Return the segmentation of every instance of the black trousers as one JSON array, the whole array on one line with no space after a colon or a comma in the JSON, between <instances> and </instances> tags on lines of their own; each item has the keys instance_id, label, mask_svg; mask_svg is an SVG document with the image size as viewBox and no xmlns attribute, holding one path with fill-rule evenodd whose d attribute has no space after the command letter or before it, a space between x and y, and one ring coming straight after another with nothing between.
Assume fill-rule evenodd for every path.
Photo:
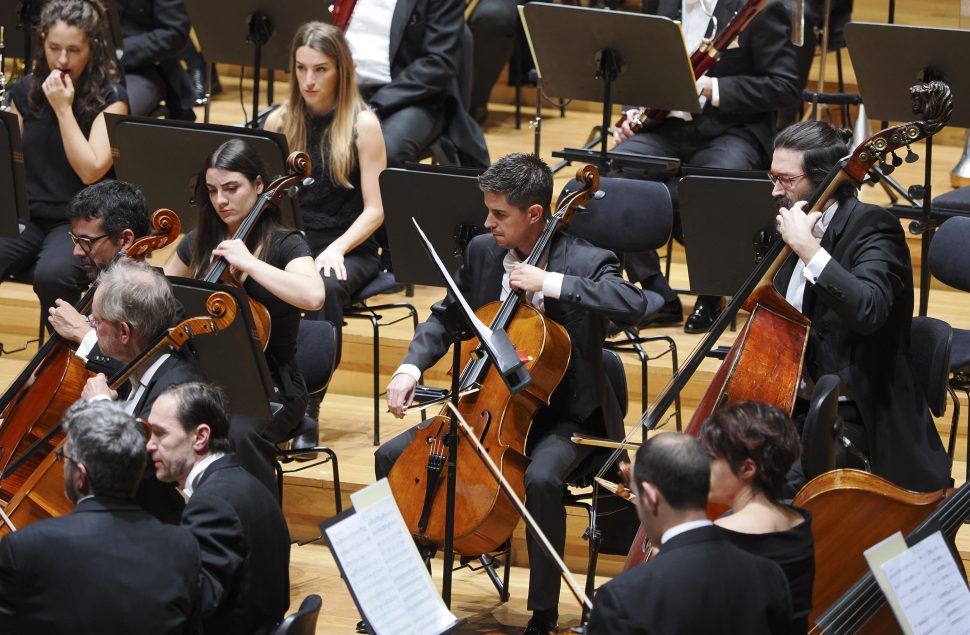
<instances>
[{"instance_id":1,"label":"black trousers","mask_svg":"<svg viewBox=\"0 0 970 635\"><path fill-rule=\"evenodd\" d=\"M649 156L676 157L687 165L722 169L749 170L764 167L768 161L754 136L739 128L728 131L716 137L708 138L701 135L691 123L678 119L669 119L657 124L649 125L647 129L618 144L614 150ZM659 256L656 251L624 254L624 265L630 280L640 283L643 289L657 292L667 301L674 300L677 296L661 272ZM609 174L614 177L637 178L639 174L621 169ZM677 196L676 183L668 183L676 209Z\"/></svg>"},{"instance_id":2,"label":"black trousers","mask_svg":"<svg viewBox=\"0 0 970 635\"><path fill-rule=\"evenodd\" d=\"M68 234L71 228L69 222L46 226L29 222L19 238L0 238L0 282L11 276L30 276L31 268L33 287L40 301L42 315L46 316L49 309L57 298L73 304L80 296L82 289L87 286L88 280L80 261L73 253L73 245Z\"/></svg>"},{"instance_id":3,"label":"black trousers","mask_svg":"<svg viewBox=\"0 0 970 635\"><path fill-rule=\"evenodd\" d=\"M519 19L516 0L481 0L469 19L468 25L472 32L474 40L473 71L469 111L486 106L492 89L505 65L511 57L513 53Z\"/></svg>"},{"instance_id":4,"label":"black trousers","mask_svg":"<svg viewBox=\"0 0 970 635\"><path fill-rule=\"evenodd\" d=\"M591 451L592 447L572 443L570 436L585 429L581 424L569 421L555 421L543 414L550 410L541 410L533 424L526 453L531 459L525 473L526 507L559 555L563 555L566 535L566 512L562 501L566 479ZM554 561L545 554L539 541L529 529L527 536L530 571L528 609L534 611L549 610L558 608L561 583L561 574ZM375 453L375 470L377 479L386 477L397 460L417 434L415 427L382 444Z\"/></svg>"},{"instance_id":5,"label":"black trousers","mask_svg":"<svg viewBox=\"0 0 970 635\"><path fill-rule=\"evenodd\" d=\"M405 162L416 162L421 158L421 153L437 139L445 128L444 114L437 109L422 105L410 105L381 118L381 126L385 144L388 167L403 167Z\"/></svg>"}]
</instances>

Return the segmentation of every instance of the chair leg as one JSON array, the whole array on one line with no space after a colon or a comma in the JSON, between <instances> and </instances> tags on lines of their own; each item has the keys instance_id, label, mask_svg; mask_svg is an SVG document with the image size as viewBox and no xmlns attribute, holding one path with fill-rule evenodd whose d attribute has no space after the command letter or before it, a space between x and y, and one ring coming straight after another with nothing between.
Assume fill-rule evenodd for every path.
<instances>
[{"instance_id":1,"label":"chair leg","mask_svg":"<svg viewBox=\"0 0 970 635\"><path fill-rule=\"evenodd\" d=\"M380 367L379 324L377 317L371 317L371 321L373 332L373 438L373 446L380 446L380 423L379 419L380 381L379 371Z\"/></svg>"},{"instance_id":2,"label":"chair leg","mask_svg":"<svg viewBox=\"0 0 970 635\"><path fill-rule=\"evenodd\" d=\"M955 457L955 446L959 421L960 405L958 397L952 385L947 385L947 391L953 402L953 414L951 418L951 429L949 435L947 447L947 451L952 463Z\"/></svg>"}]
</instances>

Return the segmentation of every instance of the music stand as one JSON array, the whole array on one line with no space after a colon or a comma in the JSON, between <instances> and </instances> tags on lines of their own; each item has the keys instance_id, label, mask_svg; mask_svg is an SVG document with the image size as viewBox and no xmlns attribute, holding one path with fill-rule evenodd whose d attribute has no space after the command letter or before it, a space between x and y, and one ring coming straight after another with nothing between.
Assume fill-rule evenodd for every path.
<instances>
[{"instance_id":1,"label":"music stand","mask_svg":"<svg viewBox=\"0 0 970 635\"><path fill-rule=\"evenodd\" d=\"M232 295L237 305L236 318L227 328L212 335L194 338L192 346L201 367L210 383L221 386L225 391L229 402L231 414L249 416L265 420L272 419L269 402L275 398L274 386L259 342L253 335L255 328L246 293L243 289L181 277L169 277L175 296L182 304L188 317L207 315L205 302L214 291L223 291Z\"/></svg>"},{"instance_id":2,"label":"music stand","mask_svg":"<svg viewBox=\"0 0 970 635\"><path fill-rule=\"evenodd\" d=\"M326 3L319 0L289 0L285 2L270 0L185 0L186 8L207 61L254 67L252 128L258 124L260 71L264 67L268 68L271 76L274 69L288 70L291 39L301 25L311 21L332 22ZM206 83L211 83L211 71Z\"/></svg>"},{"instance_id":3,"label":"music stand","mask_svg":"<svg viewBox=\"0 0 970 635\"><path fill-rule=\"evenodd\" d=\"M142 189L150 209L169 208L178 213L184 233L197 225L199 208L190 206L189 201L194 195L195 182L208 156L221 144L231 139L243 138L252 145L270 171L269 178L284 174L288 150L285 137L273 132L228 126L119 115L107 113L105 117L114 163L115 174L118 179L130 182ZM295 200L284 198L280 207L281 223L302 230L302 215Z\"/></svg>"},{"instance_id":4,"label":"music stand","mask_svg":"<svg viewBox=\"0 0 970 635\"><path fill-rule=\"evenodd\" d=\"M480 233L486 233L484 226L487 210L475 177L391 168L383 171L379 178L382 199L384 203L385 222L395 279L402 284L416 284L441 287L446 285L441 275L418 241L412 218L417 220L449 270L456 271L463 261L463 252L468 240ZM427 196L415 197L413 192L424 192Z\"/></svg>"},{"instance_id":5,"label":"music stand","mask_svg":"<svg viewBox=\"0 0 970 635\"><path fill-rule=\"evenodd\" d=\"M613 103L633 103L666 110L697 112L700 107L696 82L681 31L675 22L666 17L542 3L530 3L520 8L524 27L544 93L603 103L599 161L602 168L609 168L611 162L607 147ZM583 37L563 37L568 33L579 33Z\"/></svg>"},{"instance_id":6,"label":"music stand","mask_svg":"<svg viewBox=\"0 0 970 635\"><path fill-rule=\"evenodd\" d=\"M887 121L909 121L914 119L909 89L914 84L932 80L943 80L957 96L970 94L970 82L960 57L953 52L970 50L970 32L965 30L854 22L846 25L845 34L851 60L856 73L859 90L869 116ZM922 211L919 222L911 224L911 230L921 233L921 262L927 262L929 244L940 220L934 217L931 209L932 137L926 137ZM953 111L948 124L957 127L970 127L970 103L958 98L953 101ZM919 315L926 316L930 289L929 267L921 267ZM900 210L895 207L891 210L899 216L906 216L904 205Z\"/></svg>"},{"instance_id":7,"label":"music stand","mask_svg":"<svg viewBox=\"0 0 970 635\"><path fill-rule=\"evenodd\" d=\"M725 296L735 295L768 247L775 231L777 207L771 195L771 185L768 180L701 176L689 176L681 179L679 186L680 209L691 292L702 295Z\"/></svg>"},{"instance_id":8,"label":"music stand","mask_svg":"<svg viewBox=\"0 0 970 635\"><path fill-rule=\"evenodd\" d=\"M18 117L10 112L0 111L0 237L17 238L20 234L19 224L29 220L24 161Z\"/></svg>"}]
</instances>

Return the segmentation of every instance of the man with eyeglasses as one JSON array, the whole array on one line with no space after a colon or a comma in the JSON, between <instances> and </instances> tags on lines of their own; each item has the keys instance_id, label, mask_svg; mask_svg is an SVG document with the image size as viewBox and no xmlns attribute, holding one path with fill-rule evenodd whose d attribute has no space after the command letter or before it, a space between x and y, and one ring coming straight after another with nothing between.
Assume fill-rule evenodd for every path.
<instances>
[{"instance_id":1,"label":"man with eyeglasses","mask_svg":"<svg viewBox=\"0 0 970 635\"><path fill-rule=\"evenodd\" d=\"M910 368L908 353L914 294L911 258L899 220L883 208L859 202L853 183L843 184L829 200L822 201L818 211L805 214L807 202L839 160L848 155L852 133L815 121L791 125L776 136L770 174L774 185L772 194L779 206L778 227L782 238L794 252L776 276L775 285L791 304L812 320L796 414L805 412L816 381L825 374L837 374L841 380L839 410L849 439L868 457L874 472L905 488L920 491L934 491L949 485L949 460L931 418L923 391ZM839 465L862 467L849 456L838 456ZM792 474L792 486L797 489L799 474Z\"/></svg>"},{"instance_id":2,"label":"man with eyeglasses","mask_svg":"<svg viewBox=\"0 0 970 635\"><path fill-rule=\"evenodd\" d=\"M162 634L198 632L200 599L200 548L190 532L180 527L166 526L142 510L131 498L146 465L145 430L116 403L79 401L66 412L63 422L67 442L58 453L63 464L65 493L75 506L70 514L33 523L0 540L0 633L117 633Z\"/></svg>"}]
</instances>

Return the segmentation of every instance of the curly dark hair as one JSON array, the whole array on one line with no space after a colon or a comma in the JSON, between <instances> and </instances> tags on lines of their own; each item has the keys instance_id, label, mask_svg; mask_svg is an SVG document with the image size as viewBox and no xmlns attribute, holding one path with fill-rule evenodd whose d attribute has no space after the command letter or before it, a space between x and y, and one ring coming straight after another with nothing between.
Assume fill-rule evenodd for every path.
<instances>
[{"instance_id":1,"label":"curly dark hair","mask_svg":"<svg viewBox=\"0 0 970 635\"><path fill-rule=\"evenodd\" d=\"M85 33L92 55L77 81L72 109L79 123L83 126L90 125L107 104L103 93L105 88L113 83L121 83L122 77L110 47L105 29L108 23L107 12L98 0L49 0L41 11L38 28L39 34L38 47L35 53L32 74L34 79L29 96L30 111L36 118L44 108L49 107L47 99L43 92L42 83L51 72L45 53L46 38L51 28L60 21Z\"/></svg>"}]
</instances>

